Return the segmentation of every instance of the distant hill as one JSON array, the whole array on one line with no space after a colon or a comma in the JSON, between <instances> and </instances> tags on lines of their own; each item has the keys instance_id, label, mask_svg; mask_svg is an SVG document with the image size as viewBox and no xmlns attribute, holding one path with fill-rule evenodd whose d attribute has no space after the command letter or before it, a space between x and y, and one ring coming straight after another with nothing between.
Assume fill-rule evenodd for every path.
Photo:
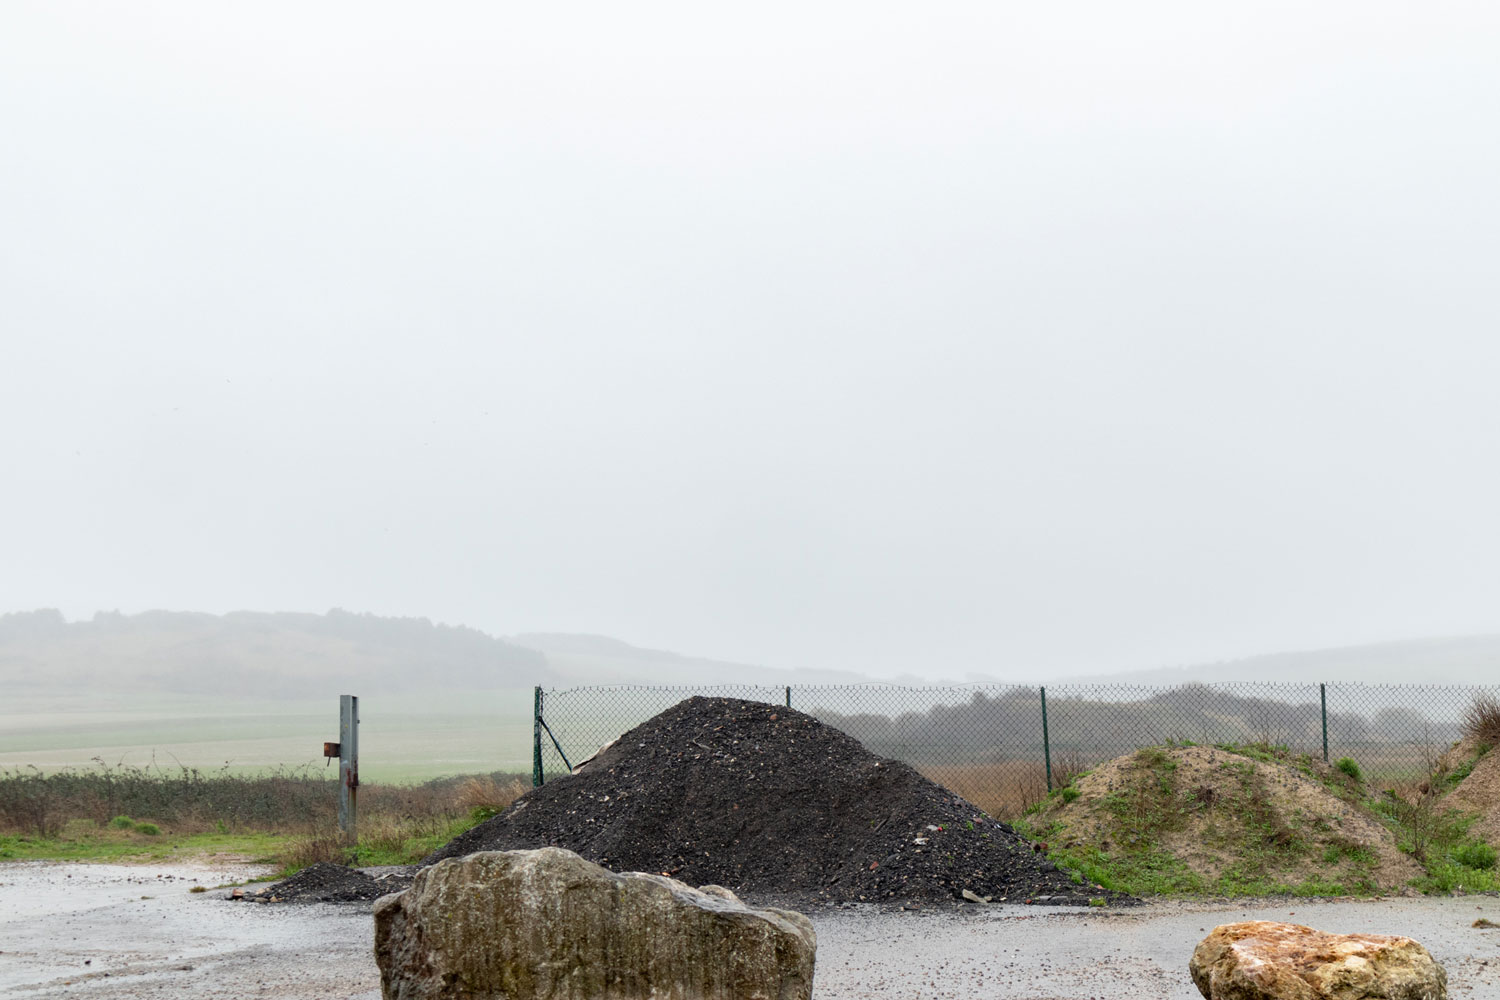
<instances>
[{"instance_id":1,"label":"distant hill","mask_svg":"<svg viewBox=\"0 0 1500 1000\"><path fill-rule=\"evenodd\" d=\"M25 695L74 690L96 697L110 693L245 696L261 698L307 698L345 691L492 690L554 681L544 655L466 627L435 624L424 618L393 618L331 610L327 614L236 612L220 616L185 612L151 611L135 615L101 612L88 621L67 622L57 610L46 610L0 615L0 676L9 692Z\"/></svg>"},{"instance_id":2,"label":"distant hill","mask_svg":"<svg viewBox=\"0 0 1500 1000\"><path fill-rule=\"evenodd\" d=\"M673 652L637 647L607 636L565 633L525 633L506 637L510 643L544 654L549 665L563 684L638 684L655 685L748 684L778 686L792 684L850 684L871 682L873 678L853 672L815 669L785 670L682 655ZM907 679L912 683L923 683L915 678Z\"/></svg>"},{"instance_id":3,"label":"distant hill","mask_svg":"<svg viewBox=\"0 0 1500 1000\"><path fill-rule=\"evenodd\" d=\"M0 615L0 680L7 694L107 698L116 693L304 699L352 690L369 693L489 691L522 687L633 684L660 686L725 685L852 685L874 680L855 672L813 669L783 670L637 647L609 637L585 634L527 633L500 638L469 627L436 624L424 618L384 617L335 609L324 614L240 611L222 615L157 610L131 615L102 611L86 621L67 622L58 610L43 610ZM1015 679L1025 685L1064 685L1094 682L1164 686L1221 681L1495 684L1500 677L1500 634L1395 642L1276 654L1194 666L1078 676L1059 674ZM928 678L906 676L888 682L908 685L941 684L939 664ZM992 679L970 674L967 683L984 683Z\"/></svg>"},{"instance_id":4,"label":"distant hill","mask_svg":"<svg viewBox=\"0 0 1500 1000\"><path fill-rule=\"evenodd\" d=\"M1492 685L1500 682L1500 635L1487 635L1419 639L1271 654L1199 665L1054 678L1056 683L1106 682L1162 686L1215 681L1264 681L1310 683L1356 682L1370 684L1415 684Z\"/></svg>"}]
</instances>

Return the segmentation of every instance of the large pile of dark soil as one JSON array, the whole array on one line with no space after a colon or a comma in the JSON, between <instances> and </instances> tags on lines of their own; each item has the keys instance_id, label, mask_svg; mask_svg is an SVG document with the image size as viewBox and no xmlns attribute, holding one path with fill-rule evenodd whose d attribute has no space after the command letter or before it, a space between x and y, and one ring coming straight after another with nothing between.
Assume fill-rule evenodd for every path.
<instances>
[{"instance_id":1,"label":"large pile of dark soil","mask_svg":"<svg viewBox=\"0 0 1500 1000\"><path fill-rule=\"evenodd\" d=\"M504 812L461 835L424 860L423 865L480 851L562 846L613 870L662 872L692 885L720 884L750 898L804 905L837 902L905 903L987 897L997 902L1084 903L1091 897L1118 898L1057 869L1011 829L899 761L878 758L846 734L792 709L734 699L692 697L628 732L579 771L529 792Z\"/></svg>"}]
</instances>

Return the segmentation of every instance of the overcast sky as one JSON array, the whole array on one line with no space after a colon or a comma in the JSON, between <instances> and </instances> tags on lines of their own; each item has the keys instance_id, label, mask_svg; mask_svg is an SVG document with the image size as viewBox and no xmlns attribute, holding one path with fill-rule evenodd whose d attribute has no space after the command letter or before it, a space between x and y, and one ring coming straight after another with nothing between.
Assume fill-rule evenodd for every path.
<instances>
[{"instance_id":1,"label":"overcast sky","mask_svg":"<svg viewBox=\"0 0 1500 1000\"><path fill-rule=\"evenodd\" d=\"M1383 639L1500 630L1500 9L1489 3L641 4L69 4L46 0L0 11L0 540L0 611L57 606L72 618L107 609L371 611L467 624L490 632L585 631L716 658L896 674L1095 672Z\"/></svg>"}]
</instances>

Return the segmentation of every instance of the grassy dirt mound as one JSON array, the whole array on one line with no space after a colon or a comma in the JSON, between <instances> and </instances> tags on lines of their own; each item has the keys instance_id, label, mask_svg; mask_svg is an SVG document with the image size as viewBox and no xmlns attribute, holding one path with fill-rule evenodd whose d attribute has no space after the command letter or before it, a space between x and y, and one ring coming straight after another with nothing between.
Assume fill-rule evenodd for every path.
<instances>
[{"instance_id":1,"label":"grassy dirt mound","mask_svg":"<svg viewBox=\"0 0 1500 1000\"><path fill-rule=\"evenodd\" d=\"M1440 773L1453 788L1443 799L1444 805L1478 817L1467 832L1492 844L1500 843L1500 753L1492 752L1489 746L1467 739L1454 746L1440 761Z\"/></svg>"},{"instance_id":2,"label":"grassy dirt mound","mask_svg":"<svg viewBox=\"0 0 1500 1000\"><path fill-rule=\"evenodd\" d=\"M693 697L627 732L577 772L528 792L503 813L461 835L425 860L424 864L485 850L562 846L613 870L661 872L694 885L716 883L759 900L789 901L795 905L859 902L905 905L957 900L1085 904L1119 898L1056 866L1013 830L900 761L877 757L848 735L807 715L784 707L734 699Z\"/></svg>"},{"instance_id":3,"label":"grassy dirt mound","mask_svg":"<svg viewBox=\"0 0 1500 1000\"><path fill-rule=\"evenodd\" d=\"M1176 746L1145 749L1109 762L1054 793L1026 821L1027 829L1046 842L1054 860L1079 868L1091 881L1135 894L1196 893L1232 895L1326 895L1367 894L1405 887L1423 869L1399 849L1396 837L1365 805L1356 779L1307 756L1266 749Z\"/></svg>"}]
</instances>

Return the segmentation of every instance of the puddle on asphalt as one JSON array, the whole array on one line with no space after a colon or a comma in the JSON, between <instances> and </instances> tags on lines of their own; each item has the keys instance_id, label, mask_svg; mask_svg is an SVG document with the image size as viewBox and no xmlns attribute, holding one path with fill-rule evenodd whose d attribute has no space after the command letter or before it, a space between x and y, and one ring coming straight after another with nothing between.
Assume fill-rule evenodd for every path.
<instances>
[{"instance_id":1,"label":"puddle on asphalt","mask_svg":"<svg viewBox=\"0 0 1500 1000\"><path fill-rule=\"evenodd\" d=\"M124 865L40 862L0 863L0 989L115 973L142 962L182 961L213 951L227 942L257 939L259 931L234 918L239 908L213 901L216 886L265 874L265 867L239 863L181 863L165 865ZM205 894L189 893L194 885L206 886Z\"/></svg>"},{"instance_id":2,"label":"puddle on asphalt","mask_svg":"<svg viewBox=\"0 0 1500 1000\"><path fill-rule=\"evenodd\" d=\"M195 884L211 888L229 882L242 881L265 874L268 868L243 863L227 864L117 865L46 862L9 862L0 866L0 923L88 911L157 895L187 893Z\"/></svg>"}]
</instances>

